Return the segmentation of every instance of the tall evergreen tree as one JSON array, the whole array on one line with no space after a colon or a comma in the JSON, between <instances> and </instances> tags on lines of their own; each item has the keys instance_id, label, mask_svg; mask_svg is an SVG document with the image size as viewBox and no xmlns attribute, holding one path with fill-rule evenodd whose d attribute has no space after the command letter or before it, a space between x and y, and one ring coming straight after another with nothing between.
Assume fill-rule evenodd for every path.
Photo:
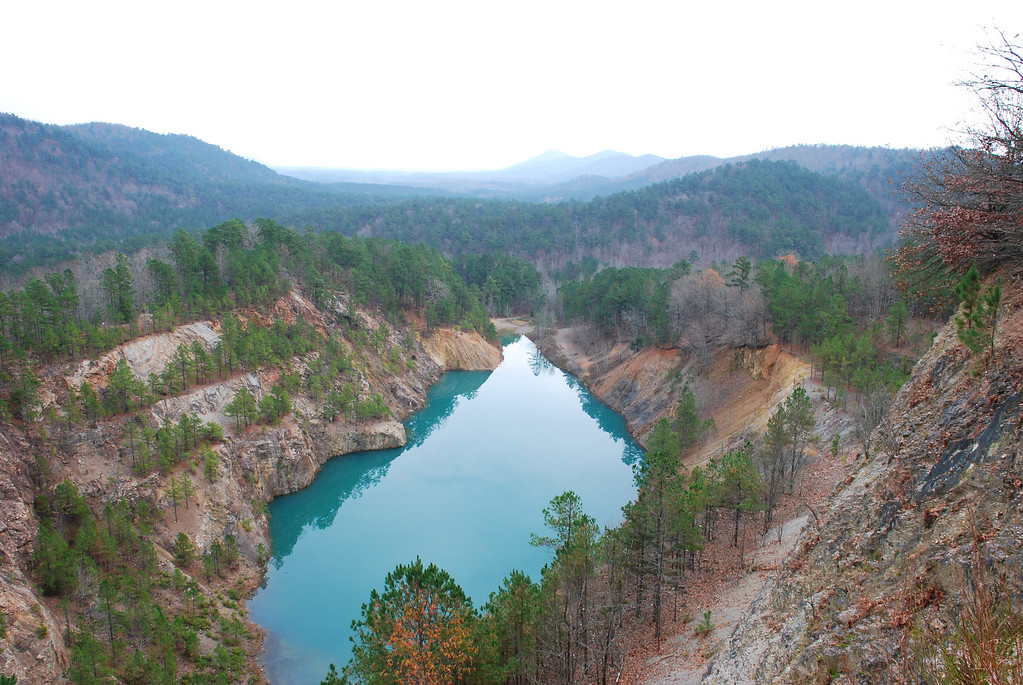
<instances>
[{"instance_id":1,"label":"tall evergreen tree","mask_svg":"<svg viewBox=\"0 0 1023 685\"><path fill-rule=\"evenodd\" d=\"M106 269L103 273L101 284L108 297L108 307L112 321L116 323L133 322L135 314L135 292L132 278L128 265L127 255L120 253L116 257L114 267Z\"/></svg>"},{"instance_id":2,"label":"tall evergreen tree","mask_svg":"<svg viewBox=\"0 0 1023 685\"><path fill-rule=\"evenodd\" d=\"M247 427L258 417L259 411L257 403L254 397L246 386L242 386L225 408L225 414L235 419L236 429L242 424Z\"/></svg>"},{"instance_id":3,"label":"tall evergreen tree","mask_svg":"<svg viewBox=\"0 0 1023 685\"><path fill-rule=\"evenodd\" d=\"M886 322L891 342L896 348L900 347L903 336L905 335L906 325L909 318L909 311L904 299L899 298L890 308Z\"/></svg>"},{"instance_id":4,"label":"tall evergreen tree","mask_svg":"<svg viewBox=\"0 0 1023 685\"><path fill-rule=\"evenodd\" d=\"M789 437L788 482L788 491L793 491L797 474L804 465L806 460L806 450L812 431L816 424L811 398L802 386L796 386L785 402L785 421Z\"/></svg>"},{"instance_id":5,"label":"tall evergreen tree","mask_svg":"<svg viewBox=\"0 0 1023 685\"><path fill-rule=\"evenodd\" d=\"M349 673L363 682L396 685L408 683L447 683L464 682L473 674L478 650L471 640L475 617L471 603L462 590L446 572L432 564L424 565L418 557L414 562L397 566L387 577L382 591L373 590L367 603L363 605L360 619L353 622L353 656L348 668Z\"/></svg>"},{"instance_id":6,"label":"tall evergreen tree","mask_svg":"<svg viewBox=\"0 0 1023 685\"><path fill-rule=\"evenodd\" d=\"M716 506L731 510L733 514L733 546L738 546L741 519L742 515L757 511L763 506L761 496L762 480L751 459L752 446L748 444L742 449L728 452L718 461L712 460L709 469L715 492L714 502Z\"/></svg>"}]
</instances>

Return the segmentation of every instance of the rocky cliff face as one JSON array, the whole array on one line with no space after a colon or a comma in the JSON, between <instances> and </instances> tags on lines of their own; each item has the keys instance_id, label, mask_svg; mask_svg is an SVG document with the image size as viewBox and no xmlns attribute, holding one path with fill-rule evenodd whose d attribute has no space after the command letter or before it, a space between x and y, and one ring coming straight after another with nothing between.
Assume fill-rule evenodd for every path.
<instances>
[{"instance_id":1,"label":"rocky cliff face","mask_svg":"<svg viewBox=\"0 0 1023 685\"><path fill-rule=\"evenodd\" d=\"M61 635L60 623L39 597L33 580L27 570L27 562L38 525L32 507L32 485L28 466L21 457L30 452L32 446L19 435L5 431L0 433L0 611L4 618L6 639L0 640L0 673L19 675L19 682L34 683L55 682L70 660Z\"/></svg>"},{"instance_id":2,"label":"rocky cliff face","mask_svg":"<svg viewBox=\"0 0 1023 685\"><path fill-rule=\"evenodd\" d=\"M398 421L425 405L427 389L448 369L494 369L501 360L501 348L475 334L441 330L423 342L414 331L398 330L377 345L363 345L357 354L357 383L363 396L379 393L389 407L394 419L360 422L322 420L318 403L299 393L292 397L294 408L278 425L237 427L224 410L239 388L246 386L258 400L271 390L280 373L277 369L261 369L191 389L183 395L161 400L150 409L151 422L178 421L185 412L224 426L225 441L215 448L220 460L212 483L193 470L196 493L187 511L180 511L177 522L167 513L155 531L163 565L172 570L169 551L178 532L185 531L201 551L227 533L236 537L243 559L237 580L241 587L254 587L258 579L257 555L260 545L268 549L267 522L261 503L308 486L328 459L357 451L398 447L406 443L405 427ZM0 610L6 618L7 640L0 643L0 672L17 674L22 683L60 682L70 658L61 638L63 629L54 607L39 595L31 576L31 549L39 523L32 508L35 432L5 426L0 435ZM166 479L154 474L141 478L131 475L131 462L123 439L125 416L61 430L55 438L60 447L49 460L52 481L70 477L94 506L110 499L148 497L169 513L171 505ZM122 357L140 378L163 371L179 344L198 340L207 347L218 341L218 322L208 320L137 339L98 358L63 369L48 369L40 375L48 380L41 394L51 406L57 404L63 388L88 380L97 388L105 387L107 375ZM328 321L347 319L373 332L384 324L368 312L353 312L340 302L324 317L296 292L278 302L274 315L289 321L299 313L324 333L337 332ZM384 353L400 346L407 361L397 365ZM302 374L308 359L293 359L290 369Z\"/></svg>"},{"instance_id":3,"label":"rocky cliff face","mask_svg":"<svg viewBox=\"0 0 1023 685\"><path fill-rule=\"evenodd\" d=\"M537 340L538 348L558 367L576 376L600 399L625 418L630 431L641 443L657 421L668 414L675 405L681 385L677 382L692 362L678 350L664 350L656 348L646 348L637 352L624 343L611 344L598 338L586 329L564 328Z\"/></svg>"},{"instance_id":4,"label":"rocky cliff face","mask_svg":"<svg viewBox=\"0 0 1023 685\"><path fill-rule=\"evenodd\" d=\"M1023 460L1020 456L1023 388L1023 306L1018 277L1008 279L993 355L989 363L970 355L957 340L954 326L946 326L896 397L890 413L873 435L870 457L859 457L858 469L834 495L816 525L807 528L796 551L772 583L766 585L721 652L705 683L772 682L915 682L935 666L928 655L936 644L955 643L958 626L968 627L962 608L975 598L979 578L986 578L987 588L1003 588L1018 601L1023 554Z\"/></svg>"},{"instance_id":5,"label":"rocky cliff face","mask_svg":"<svg viewBox=\"0 0 1023 685\"><path fill-rule=\"evenodd\" d=\"M96 358L84 360L77 364L67 377L67 382L78 388L85 380L97 387L105 387L106 378L113 370L119 359L124 358L138 378L145 379L152 373L159 374L165 368L178 346L182 344L189 346L196 340L210 349L219 339L219 335L215 329L213 322L203 321L181 326L168 333L143 336Z\"/></svg>"},{"instance_id":6,"label":"rocky cliff face","mask_svg":"<svg viewBox=\"0 0 1023 685\"><path fill-rule=\"evenodd\" d=\"M763 431L770 415L796 384L802 384L810 375L809 364L774 344L758 348L717 348L700 357L675 349L646 348L636 351L626 344L607 344L584 330L564 328L537 342L545 355L561 368L580 378L595 395L625 417L631 433L643 442L655 423L662 418L672 419L680 394L687 383L696 394L702 417L714 417L716 428L685 457L689 466L701 464L741 443L750 431Z\"/></svg>"},{"instance_id":7,"label":"rocky cliff face","mask_svg":"<svg viewBox=\"0 0 1023 685\"><path fill-rule=\"evenodd\" d=\"M500 348L492 345L479 345L479 334L447 329L433 331L431 335L421 340L422 347L436 365L446 370L494 370L500 362L502 357Z\"/></svg>"}]
</instances>

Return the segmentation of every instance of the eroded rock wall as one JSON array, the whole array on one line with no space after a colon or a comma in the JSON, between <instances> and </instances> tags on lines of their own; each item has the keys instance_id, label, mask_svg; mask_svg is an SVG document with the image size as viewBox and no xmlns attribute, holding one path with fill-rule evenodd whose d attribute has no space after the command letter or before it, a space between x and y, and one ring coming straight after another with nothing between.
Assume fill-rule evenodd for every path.
<instances>
[{"instance_id":1,"label":"eroded rock wall","mask_svg":"<svg viewBox=\"0 0 1023 685\"><path fill-rule=\"evenodd\" d=\"M22 683L47 683L56 681L69 662L69 655L62 638L61 622L40 598L30 574L28 561L38 525L32 506L32 487L29 469L24 457L31 452L31 446L22 436L4 430L0 435L0 612L3 616L6 636L0 643L0 673L17 675Z\"/></svg>"},{"instance_id":2,"label":"eroded rock wall","mask_svg":"<svg viewBox=\"0 0 1023 685\"><path fill-rule=\"evenodd\" d=\"M715 427L686 456L687 465L699 465L741 444L749 434L763 431L772 412L791 392L794 386L808 383L810 364L774 344L753 348L718 347L701 356L690 354L681 349L649 347L636 351L626 344L610 344L584 331L561 329L554 335L541 338L537 345L552 362L581 379L592 393L625 417L630 431L642 444L656 422L663 418L672 419L680 396L687 384L696 395L701 417L714 419Z\"/></svg>"},{"instance_id":3,"label":"eroded rock wall","mask_svg":"<svg viewBox=\"0 0 1023 685\"><path fill-rule=\"evenodd\" d=\"M771 584L767 584L723 648L705 683L917 682L921 670L926 671L926 650L954 633L963 620L962 605L969 600L981 564L992 587L1006 582L1010 594L1019 594L1023 552L1023 463L1020 436L1023 389L1023 310L1018 289L1005 291L994 355L986 365L982 355L971 356L957 340L954 325L944 328L898 394L888 416L873 434L871 454L859 458L857 471L833 497L817 523L807 528L796 551Z\"/></svg>"},{"instance_id":4,"label":"eroded rock wall","mask_svg":"<svg viewBox=\"0 0 1023 685\"><path fill-rule=\"evenodd\" d=\"M445 370L494 370L502 359L500 347L486 344L480 344L480 336L476 333L470 333L448 329L440 329L421 339L421 345L435 365Z\"/></svg>"}]
</instances>

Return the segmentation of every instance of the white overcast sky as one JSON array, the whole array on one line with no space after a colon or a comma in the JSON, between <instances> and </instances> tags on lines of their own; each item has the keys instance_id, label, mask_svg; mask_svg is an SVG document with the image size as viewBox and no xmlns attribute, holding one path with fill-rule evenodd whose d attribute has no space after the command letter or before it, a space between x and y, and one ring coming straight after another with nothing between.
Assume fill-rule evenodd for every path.
<instances>
[{"instance_id":1,"label":"white overcast sky","mask_svg":"<svg viewBox=\"0 0 1023 685\"><path fill-rule=\"evenodd\" d=\"M502 168L555 148L580 157L607 149L672 158L696 154L730 156L798 143L815 143L925 147L946 144L970 114L974 99L955 83L979 65L976 44L990 41L994 26L1013 36L1023 31L1023 0L869 0L857 3L764 1L566 0L400 0L151 1L10 0L0 14L5 28L0 45L0 111L47 123L115 122L163 133L186 133L265 164L354 168L445 170Z\"/></svg>"}]
</instances>

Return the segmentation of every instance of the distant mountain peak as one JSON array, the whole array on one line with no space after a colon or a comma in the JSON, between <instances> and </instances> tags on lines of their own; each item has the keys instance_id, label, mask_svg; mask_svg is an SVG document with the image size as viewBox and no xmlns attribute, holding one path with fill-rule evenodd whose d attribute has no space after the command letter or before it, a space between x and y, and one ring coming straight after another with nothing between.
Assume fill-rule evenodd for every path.
<instances>
[{"instance_id":1,"label":"distant mountain peak","mask_svg":"<svg viewBox=\"0 0 1023 685\"><path fill-rule=\"evenodd\" d=\"M521 163L523 164L531 162L546 161L569 158L575 158L575 157L557 149L551 149L540 154Z\"/></svg>"},{"instance_id":2,"label":"distant mountain peak","mask_svg":"<svg viewBox=\"0 0 1023 685\"><path fill-rule=\"evenodd\" d=\"M598 176L610 178L625 176L665 160L652 154L639 157L608 149L585 157L576 157L558 150L550 150L499 172L492 172L494 176L544 182L558 182L586 176Z\"/></svg>"}]
</instances>

